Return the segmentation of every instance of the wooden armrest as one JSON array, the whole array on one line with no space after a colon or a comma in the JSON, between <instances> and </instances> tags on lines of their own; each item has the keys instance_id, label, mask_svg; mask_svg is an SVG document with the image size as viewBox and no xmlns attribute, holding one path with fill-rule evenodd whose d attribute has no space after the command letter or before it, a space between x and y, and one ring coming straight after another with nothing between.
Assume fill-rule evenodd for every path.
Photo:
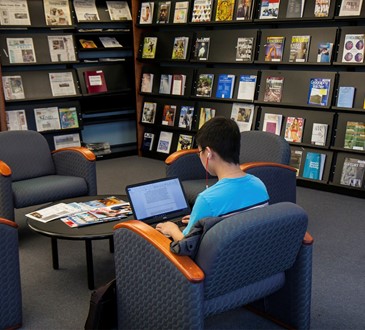
<instances>
[{"instance_id":1,"label":"wooden armrest","mask_svg":"<svg viewBox=\"0 0 365 330\"><path fill-rule=\"evenodd\" d=\"M13 221L8 220L3 218L0 218L0 224L2 224L10 226L16 228L18 228L18 224Z\"/></svg>"},{"instance_id":2,"label":"wooden armrest","mask_svg":"<svg viewBox=\"0 0 365 330\"><path fill-rule=\"evenodd\" d=\"M4 162L0 160L0 175L6 176L10 176L12 173L12 172L9 166Z\"/></svg>"},{"instance_id":3,"label":"wooden armrest","mask_svg":"<svg viewBox=\"0 0 365 330\"><path fill-rule=\"evenodd\" d=\"M170 165L171 164L179 158L185 155L191 154L195 154L199 152L200 151L196 148L194 149L180 150L173 153L166 158L165 163L166 165Z\"/></svg>"},{"instance_id":4,"label":"wooden armrest","mask_svg":"<svg viewBox=\"0 0 365 330\"><path fill-rule=\"evenodd\" d=\"M296 170L295 168L291 166L278 163L270 162L248 162L250 163L245 163L240 165L240 167L242 171L246 171L252 168L261 167L278 167L290 170L291 171L296 172Z\"/></svg>"},{"instance_id":5,"label":"wooden armrest","mask_svg":"<svg viewBox=\"0 0 365 330\"><path fill-rule=\"evenodd\" d=\"M306 233L303 239L303 244L306 245L311 245L313 244L314 240L311 235L307 232Z\"/></svg>"},{"instance_id":6,"label":"wooden armrest","mask_svg":"<svg viewBox=\"0 0 365 330\"><path fill-rule=\"evenodd\" d=\"M85 147L68 147L64 148L61 148L53 151L52 153L55 153L65 151L75 151L81 153L87 160L91 161L95 161L96 159L96 157L94 153L87 148Z\"/></svg>"},{"instance_id":7,"label":"wooden armrest","mask_svg":"<svg viewBox=\"0 0 365 330\"><path fill-rule=\"evenodd\" d=\"M122 228L130 230L134 232L150 243L154 246L174 264L178 269L190 282L194 283L198 283L204 280L204 273L194 261L190 257L186 256L182 256L175 254L170 251L170 244L171 240L166 237L161 233L155 229L148 225L140 221L136 220L127 220L129 221L122 222L114 226L114 230Z\"/></svg>"}]
</instances>

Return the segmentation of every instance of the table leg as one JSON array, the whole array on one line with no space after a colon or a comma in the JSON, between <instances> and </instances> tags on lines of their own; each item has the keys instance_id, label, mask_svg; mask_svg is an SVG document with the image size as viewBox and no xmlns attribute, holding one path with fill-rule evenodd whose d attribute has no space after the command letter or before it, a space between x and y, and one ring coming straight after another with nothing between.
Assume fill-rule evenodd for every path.
<instances>
[{"instance_id":1,"label":"table leg","mask_svg":"<svg viewBox=\"0 0 365 330\"><path fill-rule=\"evenodd\" d=\"M59 269L58 249L58 247L57 238L52 237L51 240L52 252L52 256L53 268L55 269Z\"/></svg>"},{"instance_id":2,"label":"table leg","mask_svg":"<svg viewBox=\"0 0 365 330\"><path fill-rule=\"evenodd\" d=\"M109 248L111 253L114 253L114 243L113 238L112 236L109 240Z\"/></svg>"},{"instance_id":3,"label":"table leg","mask_svg":"<svg viewBox=\"0 0 365 330\"><path fill-rule=\"evenodd\" d=\"M93 290L94 288L94 273L93 264L92 245L92 240L88 239L85 240L86 252L87 272L88 282L88 286L90 290Z\"/></svg>"}]
</instances>

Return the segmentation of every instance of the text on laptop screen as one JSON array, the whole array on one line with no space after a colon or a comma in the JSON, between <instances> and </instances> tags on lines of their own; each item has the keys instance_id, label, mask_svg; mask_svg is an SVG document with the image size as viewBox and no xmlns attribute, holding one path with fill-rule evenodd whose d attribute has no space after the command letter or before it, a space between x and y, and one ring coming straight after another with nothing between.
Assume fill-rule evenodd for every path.
<instances>
[{"instance_id":1,"label":"text on laptop screen","mask_svg":"<svg viewBox=\"0 0 365 330\"><path fill-rule=\"evenodd\" d=\"M186 201L180 182L177 178L173 178L134 186L127 187L127 192L133 205L134 213L137 219L141 220L153 217L159 215L172 213L189 208Z\"/></svg>"}]
</instances>

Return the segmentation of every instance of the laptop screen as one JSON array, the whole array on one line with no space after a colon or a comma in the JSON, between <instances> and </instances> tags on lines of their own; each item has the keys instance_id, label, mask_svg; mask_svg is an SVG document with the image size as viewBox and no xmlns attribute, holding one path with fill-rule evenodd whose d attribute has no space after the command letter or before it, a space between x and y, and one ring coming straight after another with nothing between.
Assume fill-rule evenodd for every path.
<instances>
[{"instance_id":1,"label":"laptop screen","mask_svg":"<svg viewBox=\"0 0 365 330\"><path fill-rule=\"evenodd\" d=\"M177 178L164 178L162 179L136 184L130 185L126 187L126 192L128 196L134 215L138 220L142 220L150 224L155 222L164 221L190 214L190 207L185 196L180 180Z\"/></svg>"}]
</instances>

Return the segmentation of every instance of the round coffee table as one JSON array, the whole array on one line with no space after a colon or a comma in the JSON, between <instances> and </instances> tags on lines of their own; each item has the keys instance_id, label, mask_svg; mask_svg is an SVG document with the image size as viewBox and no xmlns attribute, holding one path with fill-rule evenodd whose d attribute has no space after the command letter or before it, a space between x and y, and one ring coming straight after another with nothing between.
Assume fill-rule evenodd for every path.
<instances>
[{"instance_id":1,"label":"round coffee table","mask_svg":"<svg viewBox=\"0 0 365 330\"><path fill-rule=\"evenodd\" d=\"M113 228L117 223L131 219L133 219L133 215L120 220L73 228L69 227L59 219L45 223L32 219L27 218L27 223L30 228L36 232L51 238L52 256L53 269L59 269L58 248L57 239L72 240L85 240L88 285L89 289L94 289L94 273L92 247L92 241L95 240L109 239L110 243L110 251L114 252L113 237ZM67 203L88 201L101 199L112 195L99 195L97 196L88 196L62 200L56 203ZM113 195L123 200L127 200L127 196L123 195Z\"/></svg>"}]
</instances>

